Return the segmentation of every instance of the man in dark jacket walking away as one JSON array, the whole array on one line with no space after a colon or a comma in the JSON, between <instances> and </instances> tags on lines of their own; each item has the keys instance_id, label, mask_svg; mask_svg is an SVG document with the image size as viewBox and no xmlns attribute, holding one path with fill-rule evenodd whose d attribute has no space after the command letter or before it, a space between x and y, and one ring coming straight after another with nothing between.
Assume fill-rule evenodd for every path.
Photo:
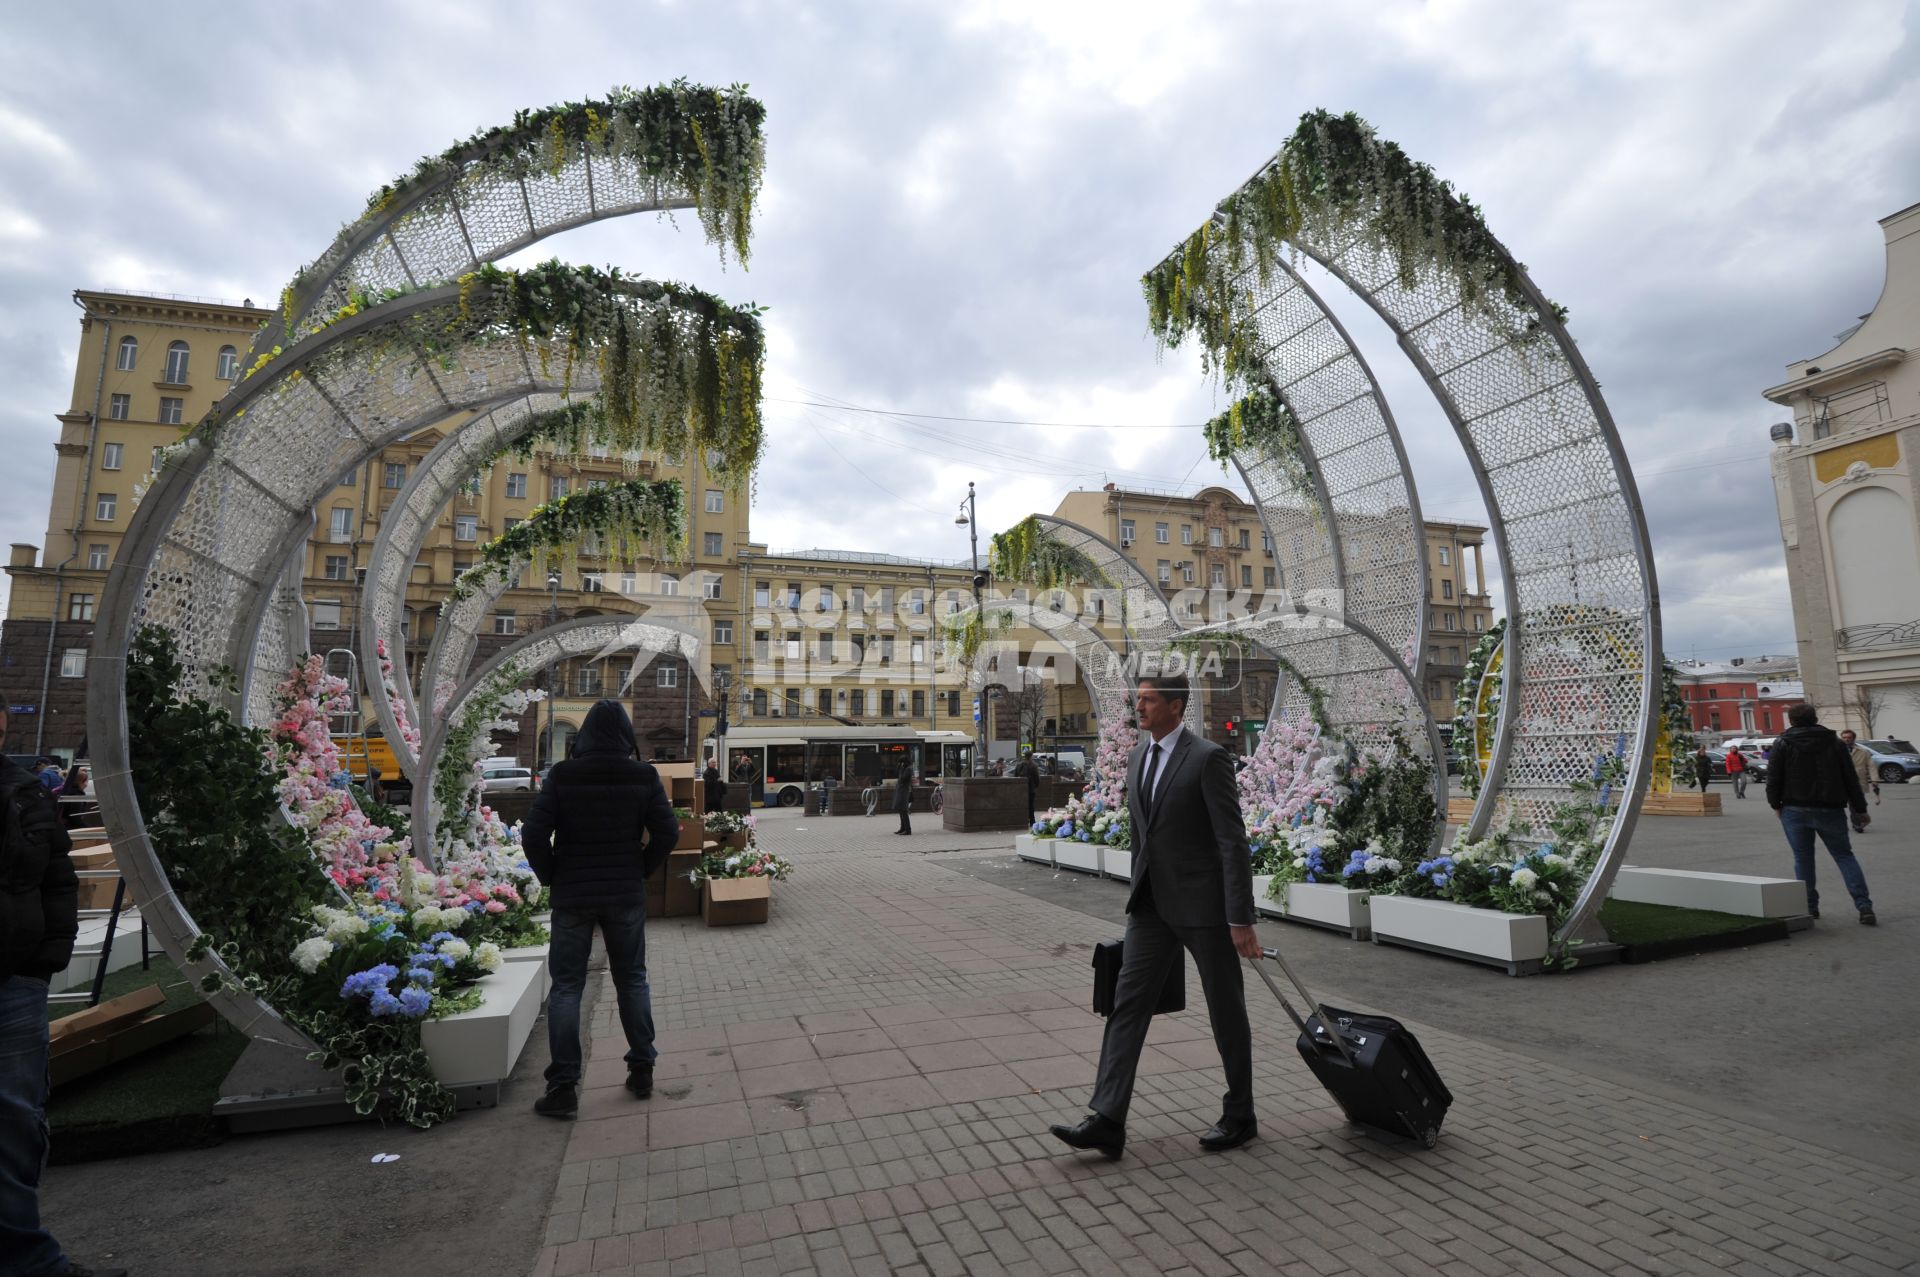
<instances>
[{"instance_id":1,"label":"man in dark jacket walking away","mask_svg":"<svg viewBox=\"0 0 1920 1277\"><path fill-rule=\"evenodd\" d=\"M1016 770L1016 774L1022 777L1026 782L1027 804L1027 827L1031 829L1036 819L1036 801L1039 784L1039 770L1030 752L1022 761Z\"/></svg>"},{"instance_id":2,"label":"man in dark jacket walking away","mask_svg":"<svg viewBox=\"0 0 1920 1277\"><path fill-rule=\"evenodd\" d=\"M910 835L912 831L910 823L911 795L913 779L913 769L910 762L903 762L896 778L892 802L893 810L900 815L900 828L896 831L896 835Z\"/></svg>"},{"instance_id":3,"label":"man in dark jacket walking away","mask_svg":"<svg viewBox=\"0 0 1920 1277\"><path fill-rule=\"evenodd\" d=\"M1864 875L1850 847L1848 811L1857 826L1869 823L1864 794L1846 748L1831 729L1818 725L1815 707L1803 701L1788 709L1789 729L1778 738L1769 757L1766 788L1769 805L1778 812L1794 858L1796 878L1805 883L1810 915L1819 917L1819 899L1815 884L1814 838L1817 833L1834 860L1857 909L1861 924L1871 926L1877 923Z\"/></svg>"},{"instance_id":4,"label":"man in dark jacket walking away","mask_svg":"<svg viewBox=\"0 0 1920 1277\"><path fill-rule=\"evenodd\" d=\"M50 979L69 964L77 931L77 880L69 857L71 843L54 800L39 779L3 754L8 722L6 705L0 702L0 1271L79 1275L93 1271L71 1263L39 1220L38 1189L49 1146L45 1115L48 1081L49 1041L47 1011Z\"/></svg>"},{"instance_id":5,"label":"man in dark jacket walking away","mask_svg":"<svg viewBox=\"0 0 1920 1277\"><path fill-rule=\"evenodd\" d=\"M601 700L591 708L564 761L553 766L523 826L523 844L530 866L552 893L551 990L548 1012L552 1061L545 1072L549 1090L533 1107L542 1115L570 1119L577 1110L582 1068L580 1008L595 925L606 945L621 1023L628 1042L626 1087L640 1099L651 1095L656 1053L645 952L645 878L664 863L679 838L679 826L655 768L640 761L632 723L619 701Z\"/></svg>"}]
</instances>

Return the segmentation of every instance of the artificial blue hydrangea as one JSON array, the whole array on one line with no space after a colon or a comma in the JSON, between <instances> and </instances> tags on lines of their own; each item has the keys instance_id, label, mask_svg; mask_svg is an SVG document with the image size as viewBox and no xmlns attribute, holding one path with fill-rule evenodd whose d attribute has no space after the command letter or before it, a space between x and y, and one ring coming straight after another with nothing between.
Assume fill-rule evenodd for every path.
<instances>
[{"instance_id":1,"label":"artificial blue hydrangea","mask_svg":"<svg viewBox=\"0 0 1920 1277\"><path fill-rule=\"evenodd\" d=\"M407 1016L416 1018L425 1015L431 1005L431 995L426 989L416 986L410 986L401 992L397 1000L400 1011Z\"/></svg>"},{"instance_id":2,"label":"artificial blue hydrangea","mask_svg":"<svg viewBox=\"0 0 1920 1277\"><path fill-rule=\"evenodd\" d=\"M401 1010L401 1001L384 988L372 990L369 1009L372 1015L378 1017L390 1016Z\"/></svg>"},{"instance_id":3,"label":"artificial blue hydrangea","mask_svg":"<svg viewBox=\"0 0 1920 1277\"><path fill-rule=\"evenodd\" d=\"M416 966L408 971L408 978L410 983L426 987L431 987L435 981L436 976L434 971L426 967Z\"/></svg>"},{"instance_id":4,"label":"artificial blue hydrangea","mask_svg":"<svg viewBox=\"0 0 1920 1277\"><path fill-rule=\"evenodd\" d=\"M340 993L341 998L371 995L377 991L384 992L388 984L399 972L392 964L383 963L349 976L343 984Z\"/></svg>"}]
</instances>

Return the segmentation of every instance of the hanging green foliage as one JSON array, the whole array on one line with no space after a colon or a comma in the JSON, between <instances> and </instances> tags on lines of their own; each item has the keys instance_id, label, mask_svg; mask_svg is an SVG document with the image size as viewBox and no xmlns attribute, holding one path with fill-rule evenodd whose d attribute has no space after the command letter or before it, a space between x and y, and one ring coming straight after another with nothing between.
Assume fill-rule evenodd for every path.
<instances>
[{"instance_id":1,"label":"hanging green foliage","mask_svg":"<svg viewBox=\"0 0 1920 1277\"><path fill-rule=\"evenodd\" d=\"M1691 716L1679 684L1677 671L1671 661L1662 659L1662 690L1663 696L1661 729L1667 749L1672 786L1683 789L1698 782L1693 752L1695 745Z\"/></svg>"},{"instance_id":2,"label":"hanging green foliage","mask_svg":"<svg viewBox=\"0 0 1920 1277\"><path fill-rule=\"evenodd\" d=\"M535 561L542 566L575 558L586 541L597 537L608 547L653 540L659 551L657 558L674 559L684 554L684 493L677 478L657 481L630 481L572 493L536 507L526 519L480 547L474 565L456 578L442 607L442 615L455 603L470 597L489 581L503 581L522 562Z\"/></svg>"},{"instance_id":3,"label":"hanging green foliage","mask_svg":"<svg viewBox=\"0 0 1920 1277\"><path fill-rule=\"evenodd\" d=\"M1203 429L1210 457L1222 464L1223 471L1238 450L1247 449L1257 458L1280 469L1290 490L1302 497L1313 498L1316 491L1306 459L1306 447L1297 421L1289 409L1268 386L1260 385L1204 425Z\"/></svg>"},{"instance_id":4,"label":"hanging green foliage","mask_svg":"<svg viewBox=\"0 0 1920 1277\"><path fill-rule=\"evenodd\" d=\"M1516 337L1533 335L1539 323L1519 266L1493 235L1479 209L1425 164L1413 161L1393 142L1382 140L1360 116L1317 110L1302 116L1295 130L1265 167L1223 202L1213 217L1142 278L1151 329L1164 346L1178 346L1191 331L1199 336L1204 365L1230 385L1246 384L1254 373L1257 332L1247 317L1245 271L1251 266L1262 286L1269 282L1283 246L1307 241L1322 247L1338 247L1354 239L1391 257L1403 286L1411 288L1433 273L1448 277L1464 303L1501 324L1517 326Z\"/></svg>"},{"instance_id":5,"label":"hanging green foliage","mask_svg":"<svg viewBox=\"0 0 1920 1277\"><path fill-rule=\"evenodd\" d=\"M1014 614L1011 610L995 610L971 607L942 617L942 631L948 652L960 666L971 665L986 640L989 629L995 634L1003 635L1013 630Z\"/></svg>"},{"instance_id":6,"label":"hanging green foliage","mask_svg":"<svg viewBox=\"0 0 1920 1277\"><path fill-rule=\"evenodd\" d=\"M639 90L619 86L605 98L517 112L511 125L488 128L436 155L423 158L411 172L376 190L368 199L369 214L380 214L419 194L418 208L428 209L459 201L454 179L471 179L478 171L515 179L559 175L569 163L586 156L616 158L636 164L651 181L670 183L693 200L709 241L731 247L743 264L748 260L752 212L764 172L764 106L739 83L723 90L681 81Z\"/></svg>"},{"instance_id":7,"label":"hanging green foliage","mask_svg":"<svg viewBox=\"0 0 1920 1277\"><path fill-rule=\"evenodd\" d=\"M995 579L1023 582L1043 591L1061 589L1080 584L1111 589L1115 584L1108 572L1082 550L1068 543L1042 524L1038 515L1031 515L1006 531L994 534L991 539L990 568Z\"/></svg>"},{"instance_id":8,"label":"hanging green foliage","mask_svg":"<svg viewBox=\"0 0 1920 1277\"><path fill-rule=\"evenodd\" d=\"M1461 677L1457 682L1450 751L1459 768L1463 785L1468 795L1477 797L1483 782L1478 754L1481 742L1489 740L1497 722L1502 688L1497 682L1490 690L1485 719L1483 723L1479 697L1481 685L1494 654L1504 640L1507 618L1501 617L1480 639L1469 653Z\"/></svg>"}]
</instances>

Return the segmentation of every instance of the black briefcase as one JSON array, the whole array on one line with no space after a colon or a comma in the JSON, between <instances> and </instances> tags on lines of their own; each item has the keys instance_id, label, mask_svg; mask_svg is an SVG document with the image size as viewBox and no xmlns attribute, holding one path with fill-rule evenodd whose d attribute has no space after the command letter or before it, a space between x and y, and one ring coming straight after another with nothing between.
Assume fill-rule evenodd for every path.
<instances>
[{"instance_id":1,"label":"black briefcase","mask_svg":"<svg viewBox=\"0 0 1920 1277\"><path fill-rule=\"evenodd\" d=\"M1093 1009L1100 1016L1110 1015L1113 1009L1118 979L1123 962L1123 940L1109 940L1095 945L1092 961L1094 974ZM1185 950L1176 949L1174 958L1154 1014L1174 1013L1185 1010Z\"/></svg>"},{"instance_id":2,"label":"black briefcase","mask_svg":"<svg viewBox=\"0 0 1920 1277\"><path fill-rule=\"evenodd\" d=\"M1340 1010L1315 1001L1275 950L1262 951L1280 965L1312 1011L1303 1022L1260 961L1252 964L1301 1031L1296 1046L1315 1075L1339 1104L1351 1122L1391 1134L1420 1140L1427 1148L1433 1148L1452 1097L1412 1032L1392 1018Z\"/></svg>"}]
</instances>

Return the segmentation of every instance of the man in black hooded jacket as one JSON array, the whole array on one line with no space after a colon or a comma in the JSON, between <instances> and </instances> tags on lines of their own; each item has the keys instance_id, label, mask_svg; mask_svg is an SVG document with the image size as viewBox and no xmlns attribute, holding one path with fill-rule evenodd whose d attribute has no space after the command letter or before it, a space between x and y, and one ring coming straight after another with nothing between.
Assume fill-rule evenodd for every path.
<instances>
[{"instance_id":1,"label":"man in black hooded jacket","mask_svg":"<svg viewBox=\"0 0 1920 1277\"><path fill-rule=\"evenodd\" d=\"M602 699L591 708L564 761L553 766L524 824L522 841L530 865L552 894L551 989L548 1013L552 1061L545 1072L549 1090L533 1107L541 1115L565 1118L575 1115L582 1072L580 1008L594 928L599 927L607 949L621 1023L628 1041L626 1088L641 1099L651 1095L656 1055L645 952L645 879L665 861L679 839L679 826L655 768L640 761L632 723L620 702Z\"/></svg>"},{"instance_id":2,"label":"man in black hooded jacket","mask_svg":"<svg viewBox=\"0 0 1920 1277\"><path fill-rule=\"evenodd\" d=\"M1818 724L1815 706L1803 701L1788 708L1789 729L1777 739L1769 755L1766 789L1769 804L1779 815L1793 855L1796 877L1805 884L1810 915L1819 917L1819 897L1815 887L1815 837L1817 832L1835 861L1864 926L1877 924L1865 877L1850 847L1847 810L1851 809L1856 825L1869 822L1864 793L1846 747L1833 730Z\"/></svg>"}]
</instances>

